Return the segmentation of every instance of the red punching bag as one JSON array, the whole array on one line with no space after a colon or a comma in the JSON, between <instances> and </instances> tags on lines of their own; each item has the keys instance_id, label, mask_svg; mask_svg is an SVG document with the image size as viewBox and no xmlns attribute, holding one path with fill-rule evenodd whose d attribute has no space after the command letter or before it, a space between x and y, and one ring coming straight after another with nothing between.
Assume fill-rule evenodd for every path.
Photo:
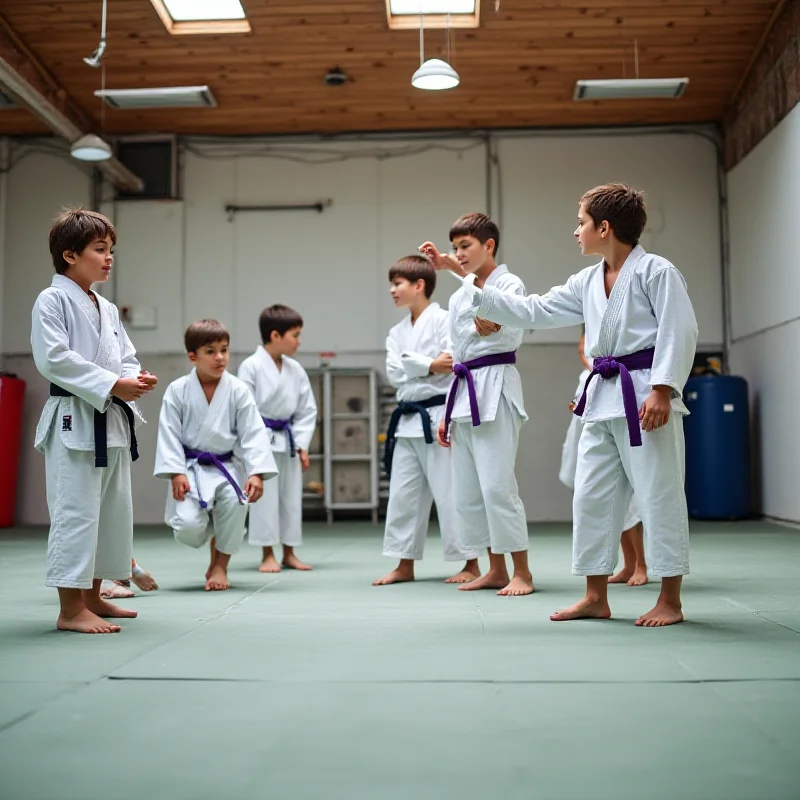
<instances>
[{"instance_id":1,"label":"red punching bag","mask_svg":"<svg viewBox=\"0 0 800 800\"><path fill-rule=\"evenodd\" d=\"M11 527L14 523L16 494L22 426L25 382L10 373L0 373L0 528Z\"/></svg>"}]
</instances>

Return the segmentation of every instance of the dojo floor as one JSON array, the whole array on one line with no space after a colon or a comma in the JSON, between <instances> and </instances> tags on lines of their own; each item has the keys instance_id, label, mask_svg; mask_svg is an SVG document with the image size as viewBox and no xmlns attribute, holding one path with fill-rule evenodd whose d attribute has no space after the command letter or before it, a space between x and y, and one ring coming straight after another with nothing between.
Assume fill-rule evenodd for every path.
<instances>
[{"instance_id":1,"label":"dojo floor","mask_svg":"<svg viewBox=\"0 0 800 800\"><path fill-rule=\"evenodd\" d=\"M45 530L0 531L0 799L41 800L305 798L558 799L775 800L800 796L800 531L761 523L693 524L693 574L684 585L688 623L663 630L635 629L633 619L653 604L658 588L611 587L614 621L551 624L547 614L578 599L583 583L569 574L570 539L566 525L531 526L531 550L538 593L528 598L500 598L491 593L461 593L439 582L446 573L437 536L431 538L417 584L374 588L369 583L390 566L379 554L381 531L365 523L309 524L303 555L318 568L311 574L258 575L256 549L247 547L232 562L232 591L202 592L205 554L175 544L164 530L137 530L135 556L159 579L161 591L126 601L141 614L116 636L82 636L55 632L56 593L43 587Z\"/></svg>"}]
</instances>

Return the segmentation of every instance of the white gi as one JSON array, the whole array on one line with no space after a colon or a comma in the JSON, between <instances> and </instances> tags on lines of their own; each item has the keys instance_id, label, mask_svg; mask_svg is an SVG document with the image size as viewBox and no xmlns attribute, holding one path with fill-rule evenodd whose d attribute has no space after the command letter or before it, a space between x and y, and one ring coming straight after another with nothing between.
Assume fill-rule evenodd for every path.
<instances>
[{"instance_id":1,"label":"white gi","mask_svg":"<svg viewBox=\"0 0 800 800\"><path fill-rule=\"evenodd\" d=\"M477 369L472 372L482 425L473 428L466 380L461 380L453 411L453 425L450 433L453 469L453 491L462 543L470 549L490 548L496 554L527 551L529 544L525 509L519 497L515 471L520 426L526 420L520 375L514 365L500 365ZM484 356L516 351L522 342L523 330L506 327L484 338L476 330L472 296L474 276L469 276L462 287L451 296L449 304L449 325L454 364L463 363ZM523 297L526 289L520 278L510 273L506 265L498 265L484 285Z\"/></svg>"},{"instance_id":2,"label":"white gi","mask_svg":"<svg viewBox=\"0 0 800 800\"><path fill-rule=\"evenodd\" d=\"M303 367L295 359L283 357L281 370L264 347L259 347L254 354L245 359L239 369L238 376L252 391L260 417L273 420L290 420L295 449L308 451L316 427L317 407L308 377ZM279 544L294 547L302 545L302 510L303 476L299 455L292 456L288 432L265 429L279 470L278 479L265 486L262 501L251 508L250 514L248 540L251 545L262 547L275 546Z\"/></svg>"},{"instance_id":3,"label":"white gi","mask_svg":"<svg viewBox=\"0 0 800 800\"><path fill-rule=\"evenodd\" d=\"M94 579L125 579L130 576L133 528L130 469L131 463L129 424L121 408L112 404L111 390L120 377L137 377L141 369L133 346L121 324L117 308L96 293L98 307L73 279L55 274L51 286L40 294L33 307L31 341L34 360L40 373L51 382L72 393L75 397L50 397L45 405L36 430L35 449L45 453L47 500L51 523L48 545L47 587L90 589ZM106 412L108 467L95 467L94 410ZM142 421L137 408L131 403L136 419Z\"/></svg>"},{"instance_id":4,"label":"white gi","mask_svg":"<svg viewBox=\"0 0 800 800\"><path fill-rule=\"evenodd\" d=\"M583 426L583 418L572 414L571 419L562 448L562 457L559 475L559 480L572 491L575 487L575 476L577 468L579 439ZM641 518L636 508L635 497L631 497L626 513L623 531L628 530L641 522ZM580 376L573 402L577 405L582 394L586 381L591 373L585 369Z\"/></svg>"},{"instance_id":5,"label":"white gi","mask_svg":"<svg viewBox=\"0 0 800 800\"><path fill-rule=\"evenodd\" d=\"M471 560L478 557L477 552L461 545L452 489L451 452L437 444L437 433L446 408L442 405L429 408L433 444L426 443L420 414L403 415L398 425L392 463L383 550L385 556L398 559L422 560L432 504L435 500L445 561ZM448 334L448 312L434 302L427 307L412 326L410 314L390 330L386 342L386 372L389 383L396 389L398 402L416 402L447 393L453 376L429 374L431 362L443 352L453 353Z\"/></svg>"},{"instance_id":6,"label":"white gi","mask_svg":"<svg viewBox=\"0 0 800 800\"><path fill-rule=\"evenodd\" d=\"M186 458L183 446L192 450L220 455L233 452L235 458L222 464L243 491L248 476L259 475L265 480L264 489L277 472L266 432L249 389L237 377L224 372L209 404L194 368L191 373L172 382L165 391L160 414L155 469L156 478L170 479L179 473L187 476L191 488L182 502L176 501L169 486L165 514L166 524L172 529L177 540L192 547L201 547L210 538L207 530L210 511L214 525L215 547L219 552L232 555L237 552L244 536L248 507L221 471L215 465L201 465L196 458ZM201 496L208 508L201 507Z\"/></svg>"},{"instance_id":7,"label":"white gi","mask_svg":"<svg viewBox=\"0 0 800 800\"><path fill-rule=\"evenodd\" d=\"M667 425L642 435L642 447L630 447L619 374L606 380L596 375L590 386L579 445L574 507L573 573L579 575L612 574L616 565L619 533L625 522L625 512L634 489L645 530L645 551L650 573L658 578L689 574L688 516L684 488L685 460L682 416L688 413L680 396L692 366L698 334L697 323L683 277L670 262L637 246L631 251L607 299L604 284L604 262L586 268L546 294L523 298L488 288L481 292L471 285L476 314L499 323L534 328L569 326L585 321L587 357L622 356L655 347L652 369L630 371L639 409L655 384L672 387L672 413Z\"/></svg>"}]
</instances>

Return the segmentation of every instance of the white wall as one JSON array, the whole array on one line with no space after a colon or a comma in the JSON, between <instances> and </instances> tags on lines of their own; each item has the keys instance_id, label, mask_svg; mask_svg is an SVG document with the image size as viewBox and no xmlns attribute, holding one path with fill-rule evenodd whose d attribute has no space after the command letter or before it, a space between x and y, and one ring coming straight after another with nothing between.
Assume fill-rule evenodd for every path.
<instances>
[{"instance_id":1,"label":"white wall","mask_svg":"<svg viewBox=\"0 0 800 800\"><path fill-rule=\"evenodd\" d=\"M485 146L474 140L427 142L387 141L301 144L221 143L213 146L193 141L184 156L183 201L119 201L113 210L120 236L114 284L106 294L122 306L155 306L158 328L129 331L146 367L160 376L162 387L186 370L181 333L190 321L212 315L231 328L235 362L258 344L257 315L263 307L277 301L296 306L306 318L302 361L313 366L320 350L340 353L336 363L381 365L386 331L400 316L387 299L387 274L390 263L430 237L444 249L451 221L468 210L487 211ZM501 258L523 277L530 291L544 291L590 262L580 257L572 238L579 195L594 184L611 180L629 181L647 190L652 219L642 243L675 262L686 277L701 326L701 344L718 347L722 339L719 235L714 148L705 139L688 135L507 136L494 143L500 164L492 180L493 209L501 227ZM25 435L29 441L46 391L29 358L30 305L52 274L45 242L49 221L64 202L88 202L89 180L66 161L34 155L12 170L9 192L14 213L9 219L3 324L6 363L30 379ZM562 439L569 421L567 408L580 368L575 349L576 329L531 334L519 357L531 422L523 430L518 467L521 492L530 520L567 520L570 516L570 493L557 481ZM161 522L164 487L150 477L160 393L146 399L144 413L151 423L142 432L143 459L134 470L136 522ZM41 458L31 450L24 455L18 514L22 522L47 522ZM227 220L224 205L305 203L332 199L325 212L249 213ZM444 304L457 282L444 274L435 298Z\"/></svg>"},{"instance_id":2,"label":"white wall","mask_svg":"<svg viewBox=\"0 0 800 800\"><path fill-rule=\"evenodd\" d=\"M794 367L800 347L800 260L797 242L798 217L797 192L800 185L800 105L795 108L728 176L730 237L731 371L745 377L750 384L757 480L760 488L759 510L771 517L800 522L800 493L797 486L800 473L800 429L797 422L797 399L800 395L800 374Z\"/></svg>"}]
</instances>

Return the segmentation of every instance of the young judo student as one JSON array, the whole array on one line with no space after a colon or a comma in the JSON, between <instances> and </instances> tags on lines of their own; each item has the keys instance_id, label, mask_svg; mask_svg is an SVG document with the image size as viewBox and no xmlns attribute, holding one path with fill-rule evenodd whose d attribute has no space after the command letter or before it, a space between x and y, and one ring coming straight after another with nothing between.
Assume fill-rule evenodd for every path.
<instances>
[{"instance_id":1,"label":"young judo student","mask_svg":"<svg viewBox=\"0 0 800 800\"><path fill-rule=\"evenodd\" d=\"M517 349L522 342L523 331L497 325L476 317L469 286L462 286L452 296L449 303L449 329L453 347L454 375L439 436L440 443L449 447L452 432L453 493L463 546L470 549L489 548L490 571L473 581L461 586L461 590L498 589L500 595L527 595L535 590L528 564L528 535L525 509L518 494L515 465L520 429L527 416L524 409L521 379L515 366ZM459 218L450 229L450 238L455 250L455 257L441 254L431 242L424 243L419 249L436 267L468 274L477 286L493 287L523 297L526 290L521 280L504 265L497 265L495 259L499 243L499 231L495 223L485 214L472 213ZM514 576L509 580L505 559L505 553L512 553Z\"/></svg>"},{"instance_id":2,"label":"young judo student","mask_svg":"<svg viewBox=\"0 0 800 800\"><path fill-rule=\"evenodd\" d=\"M154 476L171 480L164 519L178 541L198 549L209 539L207 529L210 515L215 526L211 542L211 559L204 588L209 591L229 589L227 569L231 555L238 551L244 536L248 505L257 502L263 491L263 480L273 479L277 471L265 429L247 385L228 372L230 336L225 326L215 320L205 319L190 325L185 332L185 347L194 370L168 385L161 406ZM241 475L249 475L242 491Z\"/></svg>"},{"instance_id":3,"label":"young judo student","mask_svg":"<svg viewBox=\"0 0 800 800\"><path fill-rule=\"evenodd\" d=\"M648 580L643 540L643 526L635 504L635 497L632 497L627 509L621 539L624 565L621 570L609 579L609 583L626 583L631 586L639 586L647 584ZM583 427L581 418L573 414L567 431L562 450L562 458L559 479L566 486L574 491L579 439ZM573 400L569 405L569 410L573 412L579 401L588 378L592 370L592 362L586 358L584 350L585 336L581 335L578 346L579 356L584 367L579 377L577 389Z\"/></svg>"},{"instance_id":4,"label":"young judo student","mask_svg":"<svg viewBox=\"0 0 800 800\"><path fill-rule=\"evenodd\" d=\"M49 233L49 247L56 273L50 286L39 295L33 308L31 342L36 368L50 383L50 393L36 430L35 448L45 454L47 500L51 523L48 544L46 585L58 589L60 607L57 628L82 633L117 633L121 627L102 618L130 618L138 615L106 602L100 595L102 579L125 579L130 576L133 529L130 464L139 457L134 424L142 418L133 402L155 386L158 378L141 370L134 348L121 323L117 308L90 288L109 280L117 234L110 220L94 212L74 208L59 215Z\"/></svg>"},{"instance_id":5,"label":"young judo student","mask_svg":"<svg viewBox=\"0 0 800 800\"><path fill-rule=\"evenodd\" d=\"M269 441L278 469L278 479L266 485L264 501L250 511L248 540L250 544L262 548L262 560L258 571L272 573L281 571L273 550L279 544L283 545L282 566L304 571L313 569L297 557L294 549L302 545L302 515L303 473L310 466L308 451L316 426L317 408L310 382L304 368L293 357L300 346L303 320L297 312L286 306L277 304L263 310L260 316L259 325L263 345L242 362L238 376L251 390L269 436Z\"/></svg>"},{"instance_id":6,"label":"young judo student","mask_svg":"<svg viewBox=\"0 0 800 800\"><path fill-rule=\"evenodd\" d=\"M684 484L685 467L682 416L688 413L680 397L692 366L699 330L683 277L673 264L659 256L646 253L638 242L647 220L642 193L620 183L593 188L581 198L575 236L583 253L603 256L600 262L574 275L544 295L519 296L491 287L480 289L465 282L476 314L502 324L530 328L566 326L585 322L587 351L594 359L590 381L574 412L585 420L579 444L574 503L573 573L587 577L586 597L573 606L551 616L554 621L610 617L606 586L617 560L617 532L621 530L632 490L643 520L649 573L662 579L661 592L655 607L635 621L638 626L655 627L682 622L681 577L689 572L689 530Z\"/></svg>"},{"instance_id":7,"label":"young judo student","mask_svg":"<svg viewBox=\"0 0 800 800\"><path fill-rule=\"evenodd\" d=\"M397 391L398 405L392 415L387 433L384 463L390 482L383 549L383 556L399 560L398 566L372 585L385 585L414 580L414 561L422 559L432 504L435 500L445 561L465 561L464 569L444 581L448 583L467 583L480 576L477 552L462 547L452 494L451 453L434 442L434 433L443 419L448 388L452 380L452 349L448 333L448 312L430 299L436 286L436 272L425 257L412 254L396 262L389 270L390 292L396 307L408 309L408 315L390 330L386 342L386 371L389 382Z\"/></svg>"}]
</instances>

